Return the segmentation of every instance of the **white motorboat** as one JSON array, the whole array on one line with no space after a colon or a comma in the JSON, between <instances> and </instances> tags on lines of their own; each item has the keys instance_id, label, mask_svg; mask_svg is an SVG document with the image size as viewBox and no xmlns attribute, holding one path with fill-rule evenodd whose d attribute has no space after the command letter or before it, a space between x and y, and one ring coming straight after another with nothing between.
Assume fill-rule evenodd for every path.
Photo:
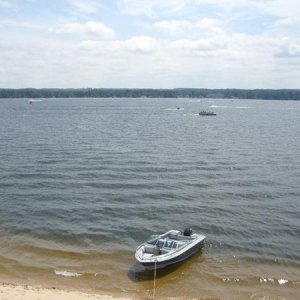
<instances>
[{"instance_id":1,"label":"white motorboat","mask_svg":"<svg viewBox=\"0 0 300 300\"><path fill-rule=\"evenodd\" d=\"M217 114L212 111L208 111L202 110L204 111L200 111L199 114L201 116L217 116L215 115Z\"/></svg>"},{"instance_id":2,"label":"white motorboat","mask_svg":"<svg viewBox=\"0 0 300 300\"><path fill-rule=\"evenodd\" d=\"M163 234L159 235L154 235L150 236L148 240L137 248L135 255L136 260L140 263L146 268L150 269L157 268L161 268L173 264L181 262L185 260L194 254L198 251L203 247L206 236L199 234L193 233L191 228L186 228L183 233L177 230L171 230Z\"/></svg>"}]
</instances>

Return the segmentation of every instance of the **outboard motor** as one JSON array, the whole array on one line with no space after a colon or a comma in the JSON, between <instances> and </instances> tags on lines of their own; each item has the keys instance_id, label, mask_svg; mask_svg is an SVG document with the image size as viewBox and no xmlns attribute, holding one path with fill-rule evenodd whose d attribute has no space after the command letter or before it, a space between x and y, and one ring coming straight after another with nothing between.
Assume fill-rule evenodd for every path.
<instances>
[{"instance_id":1,"label":"outboard motor","mask_svg":"<svg viewBox=\"0 0 300 300\"><path fill-rule=\"evenodd\" d=\"M192 234L192 228L185 228L184 230L184 234L182 235L187 236L191 236Z\"/></svg>"}]
</instances>

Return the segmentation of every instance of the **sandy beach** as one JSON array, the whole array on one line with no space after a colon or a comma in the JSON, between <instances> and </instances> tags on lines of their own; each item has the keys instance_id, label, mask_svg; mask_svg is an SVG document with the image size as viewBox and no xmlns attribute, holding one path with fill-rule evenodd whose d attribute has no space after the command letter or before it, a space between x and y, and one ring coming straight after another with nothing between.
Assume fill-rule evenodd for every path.
<instances>
[{"instance_id":1,"label":"sandy beach","mask_svg":"<svg viewBox=\"0 0 300 300\"><path fill-rule=\"evenodd\" d=\"M0 300L20 300L18 299L27 300L50 300L54 299L67 300L98 300L125 300L131 298L117 298L110 296L105 295L87 294L79 292L70 291L62 290L55 288L29 287L31 286L21 286L6 284L0 284Z\"/></svg>"}]
</instances>

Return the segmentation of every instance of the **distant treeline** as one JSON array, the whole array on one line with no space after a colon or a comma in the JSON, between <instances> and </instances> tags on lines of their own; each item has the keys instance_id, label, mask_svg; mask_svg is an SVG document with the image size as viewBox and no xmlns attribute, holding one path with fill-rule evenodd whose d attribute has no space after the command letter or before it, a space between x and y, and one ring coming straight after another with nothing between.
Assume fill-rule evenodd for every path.
<instances>
[{"instance_id":1,"label":"distant treeline","mask_svg":"<svg viewBox=\"0 0 300 300\"><path fill-rule=\"evenodd\" d=\"M0 89L0 98L79 98L94 97L105 98L124 97L137 98L141 97L158 98L222 98L255 99L278 100L300 100L300 89L280 89L276 90L270 89L208 89L188 88L166 89L127 89L123 88L119 89L93 88L71 89L62 89L50 88L40 89L26 88L24 89Z\"/></svg>"}]
</instances>

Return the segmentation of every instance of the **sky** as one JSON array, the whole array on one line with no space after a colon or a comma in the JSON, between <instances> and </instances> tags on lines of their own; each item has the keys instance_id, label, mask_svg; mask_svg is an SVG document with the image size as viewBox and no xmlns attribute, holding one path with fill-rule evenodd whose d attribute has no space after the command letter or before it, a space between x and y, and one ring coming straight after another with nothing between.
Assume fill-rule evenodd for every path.
<instances>
[{"instance_id":1,"label":"sky","mask_svg":"<svg viewBox=\"0 0 300 300\"><path fill-rule=\"evenodd\" d=\"M300 0L0 0L0 88L180 88L243 88L247 89L262 88L300 88Z\"/></svg>"}]
</instances>

